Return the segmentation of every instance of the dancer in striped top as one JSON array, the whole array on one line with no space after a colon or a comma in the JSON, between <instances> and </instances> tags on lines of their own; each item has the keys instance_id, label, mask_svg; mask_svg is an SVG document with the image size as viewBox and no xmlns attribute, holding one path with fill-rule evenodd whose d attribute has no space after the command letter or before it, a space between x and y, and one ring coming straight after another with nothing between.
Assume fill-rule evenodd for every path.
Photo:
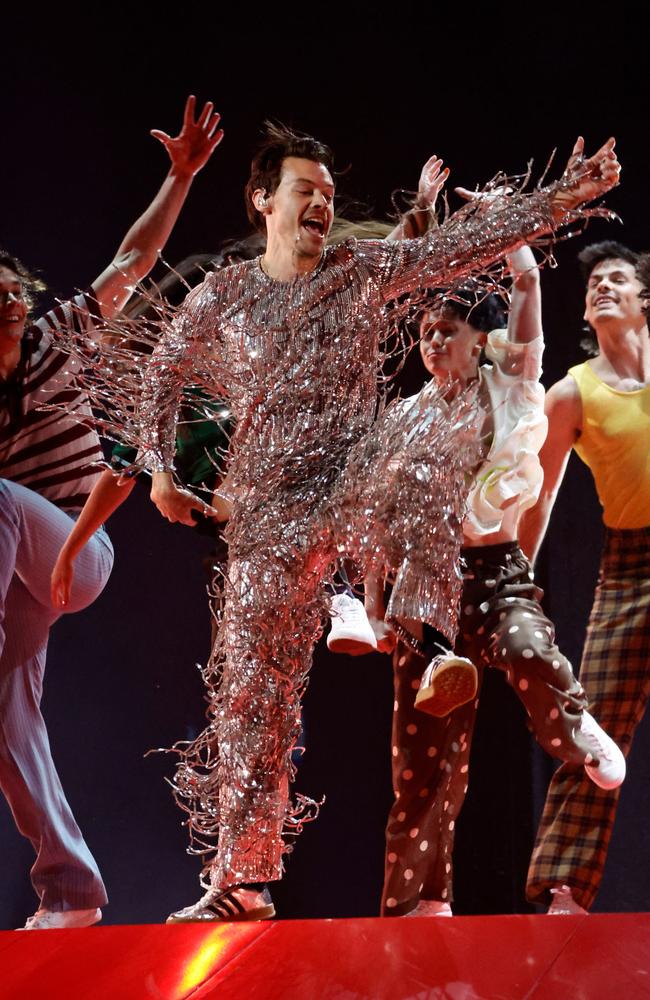
<instances>
[{"instance_id":1,"label":"dancer in striped top","mask_svg":"<svg viewBox=\"0 0 650 1000\"><path fill-rule=\"evenodd\" d=\"M222 136L211 102L195 121L195 98L189 97L180 134L173 138L158 130L151 133L164 144L171 161L170 172L150 206L127 233L112 263L93 283L89 291L59 306L34 323L28 321L34 294L41 286L14 256L0 252L0 784L21 833L30 839L38 856L30 874L41 905L25 929L86 926L98 921L107 896L99 872L70 810L54 766L40 703L49 629L61 612L50 601L50 575L59 551L100 472L96 464L103 457L96 431L78 420L79 414L92 414L87 399L76 383L77 362L57 350L52 339L58 328L67 327L91 341L97 335L102 318L110 318L125 304L134 283L147 276L172 229L195 175L206 163ZM75 578L65 610L71 613L87 606L101 593L111 571L113 552L108 536L100 528L77 561Z\"/></svg>"}]
</instances>

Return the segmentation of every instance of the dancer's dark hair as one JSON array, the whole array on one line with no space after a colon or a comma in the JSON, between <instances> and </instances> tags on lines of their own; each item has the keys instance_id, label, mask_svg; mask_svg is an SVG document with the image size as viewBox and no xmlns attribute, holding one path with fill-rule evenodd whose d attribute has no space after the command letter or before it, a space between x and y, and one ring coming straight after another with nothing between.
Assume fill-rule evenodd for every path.
<instances>
[{"instance_id":1,"label":"dancer's dark hair","mask_svg":"<svg viewBox=\"0 0 650 1000\"><path fill-rule=\"evenodd\" d=\"M0 267L4 267L14 272L19 279L22 287L23 298L29 311L34 307L36 296L38 292L43 291L46 287L45 283L32 272L31 273L18 258L4 250L0 249Z\"/></svg>"},{"instance_id":2,"label":"dancer's dark hair","mask_svg":"<svg viewBox=\"0 0 650 1000\"><path fill-rule=\"evenodd\" d=\"M617 241L609 240L588 245L578 255L578 261L583 278L587 281L591 273L597 265L606 260L619 259L636 266L639 254Z\"/></svg>"}]
</instances>

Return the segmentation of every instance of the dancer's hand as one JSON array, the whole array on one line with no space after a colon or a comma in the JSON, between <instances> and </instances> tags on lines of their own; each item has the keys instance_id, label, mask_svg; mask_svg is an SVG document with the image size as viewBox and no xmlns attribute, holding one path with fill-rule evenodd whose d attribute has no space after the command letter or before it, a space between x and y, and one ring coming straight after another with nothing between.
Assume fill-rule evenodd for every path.
<instances>
[{"instance_id":1,"label":"dancer's hand","mask_svg":"<svg viewBox=\"0 0 650 1000\"><path fill-rule=\"evenodd\" d=\"M182 128L178 136L172 137L160 130L153 129L150 134L161 142L165 147L176 172L192 177L204 166L223 137L223 130L217 128L220 120L220 114L213 111L213 102L206 103L198 119L195 122L196 97L192 95L187 98Z\"/></svg>"},{"instance_id":2,"label":"dancer's hand","mask_svg":"<svg viewBox=\"0 0 650 1000\"><path fill-rule=\"evenodd\" d=\"M615 152L615 139L611 138L590 158L584 159L584 139L579 135L564 173L566 180L573 181L566 189L557 191L553 199L554 210L559 214L599 197L619 183L621 167Z\"/></svg>"},{"instance_id":3,"label":"dancer's hand","mask_svg":"<svg viewBox=\"0 0 650 1000\"><path fill-rule=\"evenodd\" d=\"M442 170L443 160L434 154L429 159L422 168L418 186L418 194L415 207L420 210L428 210L433 211L439 194L443 187L450 173L449 167Z\"/></svg>"},{"instance_id":4,"label":"dancer's hand","mask_svg":"<svg viewBox=\"0 0 650 1000\"><path fill-rule=\"evenodd\" d=\"M74 578L74 569L73 560L62 550L59 554L51 575L51 600L53 607L64 611L69 602L70 595Z\"/></svg>"},{"instance_id":5,"label":"dancer's hand","mask_svg":"<svg viewBox=\"0 0 650 1000\"><path fill-rule=\"evenodd\" d=\"M172 523L181 523L194 528L198 522L192 517L192 512L196 511L207 516L215 516L216 512L208 505L202 501L189 491L179 489L174 485L171 473L165 472L157 472L152 475L151 499L163 516Z\"/></svg>"}]
</instances>

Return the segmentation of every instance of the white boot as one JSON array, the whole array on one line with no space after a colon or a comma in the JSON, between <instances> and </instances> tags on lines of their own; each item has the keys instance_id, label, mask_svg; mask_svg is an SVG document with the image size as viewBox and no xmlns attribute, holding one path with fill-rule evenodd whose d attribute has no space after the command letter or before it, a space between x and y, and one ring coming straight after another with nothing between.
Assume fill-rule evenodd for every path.
<instances>
[{"instance_id":1,"label":"white boot","mask_svg":"<svg viewBox=\"0 0 650 1000\"><path fill-rule=\"evenodd\" d=\"M447 652L435 657L424 672L415 701L415 707L422 711L437 717L444 717L457 707L466 703L476 696L478 683L478 671L469 659Z\"/></svg>"},{"instance_id":2,"label":"white boot","mask_svg":"<svg viewBox=\"0 0 650 1000\"><path fill-rule=\"evenodd\" d=\"M59 911L49 910L45 908L39 908L34 915L28 918L24 926L18 930L38 930L82 928L91 926L102 919L102 911L98 908Z\"/></svg>"},{"instance_id":3,"label":"white boot","mask_svg":"<svg viewBox=\"0 0 650 1000\"><path fill-rule=\"evenodd\" d=\"M586 761L584 766L587 774L594 783L603 789L610 790L615 788L622 784L626 773L626 762L621 750L599 725L589 712L583 711L581 721L580 732L593 749L593 753L599 762L596 766Z\"/></svg>"},{"instance_id":4,"label":"white boot","mask_svg":"<svg viewBox=\"0 0 650 1000\"><path fill-rule=\"evenodd\" d=\"M565 915L586 914L588 911L581 907L573 898L570 886L563 885L551 889L550 891L553 896L552 901L547 913L551 915Z\"/></svg>"},{"instance_id":5,"label":"white boot","mask_svg":"<svg viewBox=\"0 0 650 1000\"><path fill-rule=\"evenodd\" d=\"M359 600L347 594L335 594L331 602L332 616L331 629L327 639L328 649L336 653L344 653L355 657L377 651L377 640L368 619L363 603Z\"/></svg>"}]
</instances>

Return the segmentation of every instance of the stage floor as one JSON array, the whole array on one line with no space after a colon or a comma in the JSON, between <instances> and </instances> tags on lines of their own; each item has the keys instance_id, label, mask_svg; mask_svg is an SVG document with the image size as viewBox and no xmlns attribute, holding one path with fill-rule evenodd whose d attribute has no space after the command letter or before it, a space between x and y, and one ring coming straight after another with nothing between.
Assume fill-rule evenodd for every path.
<instances>
[{"instance_id":1,"label":"stage floor","mask_svg":"<svg viewBox=\"0 0 650 1000\"><path fill-rule=\"evenodd\" d=\"M83 930L0 933L0 997L4 1000L87 1000L232 1000L430 1000L600 1000L650 998L650 913L564 917L520 916L265 922L255 924L107 926Z\"/></svg>"}]
</instances>

